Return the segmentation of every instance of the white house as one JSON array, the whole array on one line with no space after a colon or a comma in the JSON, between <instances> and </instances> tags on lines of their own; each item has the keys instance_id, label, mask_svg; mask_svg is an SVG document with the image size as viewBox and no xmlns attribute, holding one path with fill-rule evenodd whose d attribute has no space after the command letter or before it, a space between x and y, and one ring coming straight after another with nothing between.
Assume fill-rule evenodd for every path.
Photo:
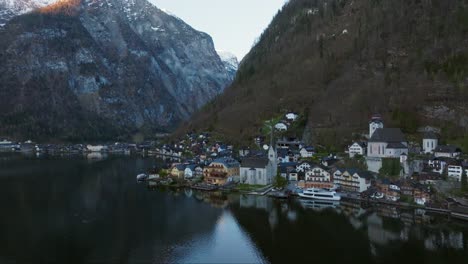
<instances>
[{"instance_id":1,"label":"white house","mask_svg":"<svg viewBox=\"0 0 468 264\"><path fill-rule=\"evenodd\" d=\"M189 179L193 178L195 175L195 171L196 165L192 165L194 164L191 165L187 165L184 171L184 178Z\"/></svg>"},{"instance_id":2,"label":"white house","mask_svg":"<svg viewBox=\"0 0 468 264\"><path fill-rule=\"evenodd\" d=\"M435 157L443 157L454 158L460 156L462 150L454 146L446 145L440 145L436 147L433 152Z\"/></svg>"},{"instance_id":3,"label":"white house","mask_svg":"<svg viewBox=\"0 0 468 264\"><path fill-rule=\"evenodd\" d=\"M312 166L309 162L303 162L299 163L296 167L296 171L299 172L305 172L310 170Z\"/></svg>"},{"instance_id":4,"label":"white house","mask_svg":"<svg viewBox=\"0 0 468 264\"><path fill-rule=\"evenodd\" d=\"M372 177L369 173L360 171L353 169L337 169L333 174L334 183L343 191L358 192L360 193L366 191L371 185L371 181Z\"/></svg>"},{"instance_id":5,"label":"white house","mask_svg":"<svg viewBox=\"0 0 468 264\"><path fill-rule=\"evenodd\" d=\"M354 142L353 144L349 146L348 150L349 154L349 157L352 158L356 155L360 155L364 156L365 155L367 150L367 146L366 146L365 142Z\"/></svg>"},{"instance_id":6,"label":"white house","mask_svg":"<svg viewBox=\"0 0 468 264\"><path fill-rule=\"evenodd\" d=\"M305 180L307 181L324 182L328 182L331 180L331 176L330 172L327 171L326 168L320 166L314 165L310 170L305 173Z\"/></svg>"},{"instance_id":7,"label":"white house","mask_svg":"<svg viewBox=\"0 0 468 264\"><path fill-rule=\"evenodd\" d=\"M428 163L429 167L433 170L432 171L437 173L442 174L444 173L445 169L447 166L447 162L443 160L436 158L429 160Z\"/></svg>"},{"instance_id":8,"label":"white house","mask_svg":"<svg viewBox=\"0 0 468 264\"><path fill-rule=\"evenodd\" d=\"M465 171L468 172L468 168L464 168L462 164L451 164L453 165L449 165L447 170L448 174L448 176L460 182L463 174Z\"/></svg>"},{"instance_id":9,"label":"white house","mask_svg":"<svg viewBox=\"0 0 468 264\"><path fill-rule=\"evenodd\" d=\"M315 149L313 147L307 146L309 147L304 147L300 149L300 154L302 158L308 158L313 157L314 153L315 155Z\"/></svg>"},{"instance_id":10,"label":"white house","mask_svg":"<svg viewBox=\"0 0 468 264\"><path fill-rule=\"evenodd\" d=\"M268 153L268 157L249 157L242 160L240 168L240 181L242 184L257 185L267 185L273 183L273 179L277 173L277 166L276 151L271 146Z\"/></svg>"},{"instance_id":11,"label":"white house","mask_svg":"<svg viewBox=\"0 0 468 264\"><path fill-rule=\"evenodd\" d=\"M432 132L429 132L424 135L423 140L422 146L423 148L423 153L428 154L432 154L434 151L438 146L438 138L436 134Z\"/></svg>"},{"instance_id":12,"label":"white house","mask_svg":"<svg viewBox=\"0 0 468 264\"><path fill-rule=\"evenodd\" d=\"M288 129L287 125L283 123L279 122L281 123L277 123L275 126L275 130L276 129L279 131L287 131Z\"/></svg>"},{"instance_id":13,"label":"white house","mask_svg":"<svg viewBox=\"0 0 468 264\"><path fill-rule=\"evenodd\" d=\"M291 121L296 121L299 116L298 114L291 112L289 113L288 113L285 115L286 119L290 120Z\"/></svg>"}]
</instances>

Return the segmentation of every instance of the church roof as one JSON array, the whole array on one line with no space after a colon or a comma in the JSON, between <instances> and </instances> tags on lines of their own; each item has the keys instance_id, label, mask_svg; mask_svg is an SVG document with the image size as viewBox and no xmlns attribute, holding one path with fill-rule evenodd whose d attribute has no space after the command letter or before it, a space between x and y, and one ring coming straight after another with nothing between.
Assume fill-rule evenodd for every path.
<instances>
[{"instance_id":1,"label":"church roof","mask_svg":"<svg viewBox=\"0 0 468 264\"><path fill-rule=\"evenodd\" d=\"M437 133L436 135L434 132L427 132L425 133L423 138L426 139L438 139Z\"/></svg>"},{"instance_id":2,"label":"church roof","mask_svg":"<svg viewBox=\"0 0 468 264\"><path fill-rule=\"evenodd\" d=\"M391 142L393 143L389 143L387 146L387 148L392 149L407 149L407 146L406 146L400 142Z\"/></svg>"},{"instance_id":3,"label":"church roof","mask_svg":"<svg viewBox=\"0 0 468 264\"><path fill-rule=\"evenodd\" d=\"M389 143L406 142L406 141L405 137L400 128L380 128L376 129L372 136L369 140L369 142L387 142Z\"/></svg>"},{"instance_id":4,"label":"church roof","mask_svg":"<svg viewBox=\"0 0 468 264\"><path fill-rule=\"evenodd\" d=\"M268 158L260 157L250 157L252 158L247 158L242 160L241 165L241 167L246 168L264 168L268 165L269 161L269 159Z\"/></svg>"}]
</instances>

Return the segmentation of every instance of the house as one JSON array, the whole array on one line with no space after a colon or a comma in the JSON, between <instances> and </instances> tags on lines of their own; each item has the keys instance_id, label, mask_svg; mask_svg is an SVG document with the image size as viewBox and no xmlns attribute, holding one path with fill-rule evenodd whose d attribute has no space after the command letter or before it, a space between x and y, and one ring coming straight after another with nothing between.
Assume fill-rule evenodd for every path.
<instances>
[{"instance_id":1,"label":"house","mask_svg":"<svg viewBox=\"0 0 468 264\"><path fill-rule=\"evenodd\" d=\"M292 121L296 121L299 116L298 114L291 112L289 114L288 112L285 116L287 120Z\"/></svg>"},{"instance_id":2,"label":"house","mask_svg":"<svg viewBox=\"0 0 468 264\"><path fill-rule=\"evenodd\" d=\"M308 146L306 147L304 147L300 149L300 154L302 158L309 158L313 157L314 153L315 155L315 151L314 147Z\"/></svg>"},{"instance_id":3,"label":"house","mask_svg":"<svg viewBox=\"0 0 468 264\"><path fill-rule=\"evenodd\" d=\"M349 157L352 158L356 155L360 155L363 156L366 154L367 150L367 146L365 142L355 142L351 145L350 145L348 149Z\"/></svg>"},{"instance_id":4,"label":"house","mask_svg":"<svg viewBox=\"0 0 468 264\"><path fill-rule=\"evenodd\" d=\"M329 171L323 166L318 165L314 165L307 171L305 173L304 181L301 181L298 185L299 187L304 188L331 188L335 185L334 184L331 180L331 175Z\"/></svg>"},{"instance_id":5,"label":"house","mask_svg":"<svg viewBox=\"0 0 468 264\"><path fill-rule=\"evenodd\" d=\"M238 180L240 173L240 163L236 160L232 158L226 157L222 157L224 158L219 158L210 163L209 166L205 167L203 171L204 181L210 184L223 185L229 181L233 181Z\"/></svg>"},{"instance_id":6,"label":"house","mask_svg":"<svg viewBox=\"0 0 468 264\"><path fill-rule=\"evenodd\" d=\"M391 182L387 179L382 179L384 180L378 180L376 184L376 186L380 193L384 194L387 200L392 201L396 201L400 200L401 194L401 187L396 184Z\"/></svg>"},{"instance_id":7,"label":"house","mask_svg":"<svg viewBox=\"0 0 468 264\"><path fill-rule=\"evenodd\" d=\"M197 178L202 177L203 175L203 167L200 165L196 165L193 172L193 176Z\"/></svg>"},{"instance_id":8,"label":"house","mask_svg":"<svg viewBox=\"0 0 468 264\"><path fill-rule=\"evenodd\" d=\"M280 163L278 164L278 168L282 177L288 180L293 180L297 181L297 173L296 169L297 163L293 162L283 162L285 163ZM291 175L293 175L292 178L294 179L291 179Z\"/></svg>"},{"instance_id":9,"label":"house","mask_svg":"<svg viewBox=\"0 0 468 264\"><path fill-rule=\"evenodd\" d=\"M377 128L373 133L371 138L369 139L368 146L367 155L368 157L383 158L399 158L403 154L408 154L408 144L402 131L398 128Z\"/></svg>"},{"instance_id":10,"label":"house","mask_svg":"<svg viewBox=\"0 0 468 264\"><path fill-rule=\"evenodd\" d=\"M447 161L443 158L435 158L428 160L428 166L431 170L432 171L441 174L443 174L447 166Z\"/></svg>"},{"instance_id":11,"label":"house","mask_svg":"<svg viewBox=\"0 0 468 264\"><path fill-rule=\"evenodd\" d=\"M183 178L185 174L186 165L184 164L177 164L173 166L170 172L170 174L172 177Z\"/></svg>"},{"instance_id":12,"label":"house","mask_svg":"<svg viewBox=\"0 0 468 264\"><path fill-rule=\"evenodd\" d=\"M187 165L184 171L184 178L186 179L190 179L194 177L194 174L196 165L192 164L188 165Z\"/></svg>"},{"instance_id":13,"label":"house","mask_svg":"<svg viewBox=\"0 0 468 264\"><path fill-rule=\"evenodd\" d=\"M463 173L468 172L468 168L466 168L462 165L464 165L461 161L455 160L448 164L447 171L448 177L450 177L460 182L463 175Z\"/></svg>"},{"instance_id":14,"label":"house","mask_svg":"<svg viewBox=\"0 0 468 264\"><path fill-rule=\"evenodd\" d=\"M342 191L357 192L361 193L367 190L371 186L371 182L372 176L370 173L361 171L354 169L337 169L333 174L333 178L334 182Z\"/></svg>"},{"instance_id":15,"label":"house","mask_svg":"<svg viewBox=\"0 0 468 264\"><path fill-rule=\"evenodd\" d=\"M271 146L268 153L268 157L262 157L256 156L243 159L240 166L240 183L252 185L267 185L272 183L274 178L277 173L277 163L276 152Z\"/></svg>"},{"instance_id":16,"label":"house","mask_svg":"<svg viewBox=\"0 0 468 264\"><path fill-rule=\"evenodd\" d=\"M438 147L438 137L435 133L431 132L424 133L422 145L424 154L433 154L434 150Z\"/></svg>"},{"instance_id":17,"label":"house","mask_svg":"<svg viewBox=\"0 0 468 264\"><path fill-rule=\"evenodd\" d=\"M310 170L312 166L312 164L308 162L303 162L299 163L296 167L296 171L299 172L305 172Z\"/></svg>"},{"instance_id":18,"label":"house","mask_svg":"<svg viewBox=\"0 0 468 264\"><path fill-rule=\"evenodd\" d=\"M447 145L440 145L436 147L433 152L435 157L442 157L455 158L461 155L461 149L455 146Z\"/></svg>"},{"instance_id":19,"label":"house","mask_svg":"<svg viewBox=\"0 0 468 264\"><path fill-rule=\"evenodd\" d=\"M287 131L288 129L287 125L281 122L280 122L275 125L275 129L277 129L279 131Z\"/></svg>"},{"instance_id":20,"label":"house","mask_svg":"<svg viewBox=\"0 0 468 264\"><path fill-rule=\"evenodd\" d=\"M419 205L423 205L430 202L431 200L431 196L430 189L422 187L423 186L419 186L415 188L413 192L413 198L416 204L417 203Z\"/></svg>"}]
</instances>

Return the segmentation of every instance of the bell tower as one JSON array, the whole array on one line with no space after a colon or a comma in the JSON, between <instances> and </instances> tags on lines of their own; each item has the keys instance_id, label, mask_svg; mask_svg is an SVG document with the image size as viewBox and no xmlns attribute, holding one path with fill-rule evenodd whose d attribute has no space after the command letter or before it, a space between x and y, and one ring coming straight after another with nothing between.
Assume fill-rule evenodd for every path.
<instances>
[{"instance_id":1,"label":"bell tower","mask_svg":"<svg viewBox=\"0 0 468 264\"><path fill-rule=\"evenodd\" d=\"M370 122L369 123L369 138L371 138L374 132L379 128L384 128L384 126L381 115L377 114L374 114L371 118Z\"/></svg>"}]
</instances>

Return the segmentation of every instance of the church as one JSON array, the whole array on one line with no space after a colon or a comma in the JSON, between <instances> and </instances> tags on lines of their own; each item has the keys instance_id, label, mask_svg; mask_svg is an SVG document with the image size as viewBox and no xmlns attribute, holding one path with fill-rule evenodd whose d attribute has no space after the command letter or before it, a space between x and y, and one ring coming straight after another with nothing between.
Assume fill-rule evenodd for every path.
<instances>
[{"instance_id":1,"label":"church","mask_svg":"<svg viewBox=\"0 0 468 264\"><path fill-rule=\"evenodd\" d=\"M367 149L367 156L373 158L399 158L403 155L408 155L408 143L401 129L397 128L384 128L384 124L380 115L374 115L369 123L369 137Z\"/></svg>"},{"instance_id":2,"label":"church","mask_svg":"<svg viewBox=\"0 0 468 264\"><path fill-rule=\"evenodd\" d=\"M259 185L268 185L273 183L274 178L277 174L277 157L275 149L271 145L268 151L268 157L262 156L253 156L242 159L240 170L240 184Z\"/></svg>"}]
</instances>

